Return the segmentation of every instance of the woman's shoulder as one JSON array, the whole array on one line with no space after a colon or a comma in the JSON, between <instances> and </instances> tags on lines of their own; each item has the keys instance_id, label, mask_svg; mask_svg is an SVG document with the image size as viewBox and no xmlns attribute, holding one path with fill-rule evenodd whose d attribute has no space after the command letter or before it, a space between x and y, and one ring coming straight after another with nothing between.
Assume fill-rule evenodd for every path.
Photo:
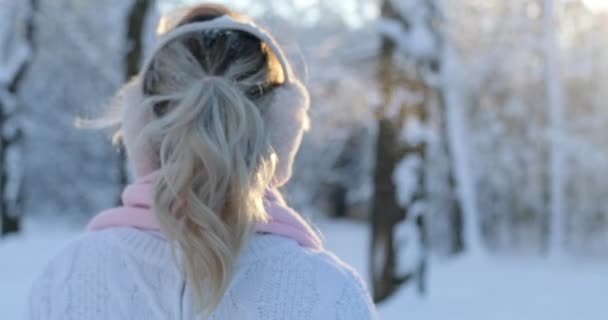
<instances>
[{"instance_id":1,"label":"woman's shoulder","mask_svg":"<svg viewBox=\"0 0 608 320\"><path fill-rule=\"evenodd\" d=\"M99 232L84 233L76 236L70 240L57 250L42 270L39 278L49 279L50 278L67 276L83 265L97 265L101 264L105 261L113 261L111 256L119 254L110 232L103 231Z\"/></svg>"},{"instance_id":2,"label":"woman's shoulder","mask_svg":"<svg viewBox=\"0 0 608 320\"><path fill-rule=\"evenodd\" d=\"M144 263L148 262L163 261L171 256L170 248L166 241L158 234L131 228L111 228L92 232L87 232L77 236L64 245L49 262L49 266L68 263L103 265L104 263L113 264L127 256L132 260L140 260Z\"/></svg>"},{"instance_id":3,"label":"woman's shoulder","mask_svg":"<svg viewBox=\"0 0 608 320\"><path fill-rule=\"evenodd\" d=\"M130 307L135 305L149 303L146 293L146 286L151 285L160 280L163 292L173 292L181 289L172 290L173 282L179 287L179 272L169 265L171 257L170 249L164 241L151 234L133 229L109 229L85 233L75 238L58 251L42 270L31 286L27 308L27 319L63 319L78 314L80 319L102 319L115 318L119 314L139 315L154 319L161 319L172 314L171 310L154 310Z\"/></svg>"},{"instance_id":4,"label":"woman's shoulder","mask_svg":"<svg viewBox=\"0 0 608 320\"><path fill-rule=\"evenodd\" d=\"M278 274L284 273L291 276L301 273L316 277L316 284L328 287L337 284L356 282L362 282L358 273L351 267L331 252L323 249L321 250L312 249L300 246L296 241L279 236L266 234L259 234L254 236L246 247L241 257L241 261L238 265L243 268L250 269L272 270L273 273Z\"/></svg>"},{"instance_id":5,"label":"woman's shoulder","mask_svg":"<svg viewBox=\"0 0 608 320\"><path fill-rule=\"evenodd\" d=\"M163 274L175 273L176 277L179 273L172 263L173 258L169 244L159 234L131 228L113 228L103 230L83 233L70 241L56 253L43 269L37 280L59 280L63 281L80 282L87 284L99 281L110 284L121 281L122 274L129 278L130 273L148 272L163 270Z\"/></svg>"},{"instance_id":6,"label":"woman's shoulder","mask_svg":"<svg viewBox=\"0 0 608 320\"><path fill-rule=\"evenodd\" d=\"M257 319L375 319L374 307L364 281L356 271L329 251L303 248L294 241L273 235L255 235L242 255L243 262L239 263L233 285L227 293L247 310L255 310L259 313Z\"/></svg>"}]
</instances>

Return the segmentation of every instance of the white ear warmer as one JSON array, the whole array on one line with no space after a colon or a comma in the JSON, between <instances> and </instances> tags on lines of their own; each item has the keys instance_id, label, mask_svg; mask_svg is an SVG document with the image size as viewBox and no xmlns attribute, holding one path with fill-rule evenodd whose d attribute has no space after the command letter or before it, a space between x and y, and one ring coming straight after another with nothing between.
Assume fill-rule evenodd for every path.
<instances>
[{"instance_id":1,"label":"white ear warmer","mask_svg":"<svg viewBox=\"0 0 608 320\"><path fill-rule=\"evenodd\" d=\"M269 110L265 116L266 125L269 131L270 139L272 145L278 157L278 164L273 181L274 186L280 186L285 184L291 178L293 163L301 142L304 131L308 130L310 126L308 112L310 101L308 90L299 81L287 83L276 89L274 99Z\"/></svg>"},{"instance_id":2,"label":"white ear warmer","mask_svg":"<svg viewBox=\"0 0 608 320\"><path fill-rule=\"evenodd\" d=\"M264 116L271 144L278 156L278 164L272 185L277 187L285 184L291 177L293 161L300 146L303 133L309 128L309 122L308 111L310 103L308 91L292 72L291 66L285 55L276 41L267 31L251 22L243 22L235 20L227 15L208 21L191 23L177 27L164 33L159 39L157 44L145 62L138 78L143 80L157 52L175 39L186 34L208 30L235 30L245 32L258 38L270 48L276 56L283 70L285 80L284 84L274 89L273 101ZM140 80L137 89L143 98L143 87ZM142 161L135 156L130 154L132 161Z\"/></svg>"}]
</instances>

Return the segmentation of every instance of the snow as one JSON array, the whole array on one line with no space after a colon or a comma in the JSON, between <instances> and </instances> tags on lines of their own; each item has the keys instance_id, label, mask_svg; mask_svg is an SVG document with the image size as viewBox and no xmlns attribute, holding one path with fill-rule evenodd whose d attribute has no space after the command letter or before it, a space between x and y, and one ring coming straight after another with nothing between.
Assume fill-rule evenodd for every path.
<instances>
[{"instance_id":1,"label":"snow","mask_svg":"<svg viewBox=\"0 0 608 320\"><path fill-rule=\"evenodd\" d=\"M428 3L421 0L401 0L397 1L393 0L392 4L399 13L399 20L405 21L407 25L395 19L387 18L386 17L378 19L377 28L381 33L393 39L401 51L418 59L425 59L436 56L439 48L434 34L429 21L432 13Z\"/></svg>"},{"instance_id":2,"label":"snow","mask_svg":"<svg viewBox=\"0 0 608 320\"><path fill-rule=\"evenodd\" d=\"M395 243L397 256L396 267L396 275L403 275L411 273L418 267L420 262L424 259L423 255L424 253L421 245L422 241L419 230L412 219L408 219L399 222L395 227Z\"/></svg>"},{"instance_id":3,"label":"snow","mask_svg":"<svg viewBox=\"0 0 608 320\"><path fill-rule=\"evenodd\" d=\"M11 115L17 110L18 102L15 96L10 92L2 85L0 85L0 101L2 104L3 112L8 115ZM0 79L0 84L2 83Z\"/></svg>"},{"instance_id":4,"label":"snow","mask_svg":"<svg viewBox=\"0 0 608 320\"><path fill-rule=\"evenodd\" d=\"M434 259L430 264L428 296L419 298L413 286L404 288L387 301L379 305L379 320L415 319L434 320L452 319L457 320L512 320L516 319L537 320L569 320L573 319L594 320L606 319L608 306L605 302L605 291L608 286L608 261L552 259L546 260L537 258L493 257L477 258L465 256L451 260ZM79 231L49 223L27 221L24 234L0 240L0 307L3 319L20 319L30 284L49 258ZM327 247L358 270L363 276L367 275L367 254L369 235L367 225L358 222L322 220L317 223L325 235Z\"/></svg>"},{"instance_id":5,"label":"snow","mask_svg":"<svg viewBox=\"0 0 608 320\"><path fill-rule=\"evenodd\" d=\"M19 200L20 192L23 188L22 169L22 159L23 155L19 146L11 146L5 150L5 159L7 171L7 181L4 198L9 205L9 214L16 211L14 208L10 208L10 205L19 205Z\"/></svg>"},{"instance_id":6,"label":"snow","mask_svg":"<svg viewBox=\"0 0 608 320\"><path fill-rule=\"evenodd\" d=\"M605 319L608 308L605 304L605 287L608 283L605 270L606 264L602 267L589 265L581 266L575 263L554 264L541 260L513 260L507 259L483 260L464 258L441 265L431 267L428 296L423 298L418 297L413 289L407 288L386 303L380 306L381 319L393 320L402 319L461 319L472 320L481 319L504 320L522 319L539 320L555 320L578 319L595 320Z\"/></svg>"},{"instance_id":7,"label":"snow","mask_svg":"<svg viewBox=\"0 0 608 320\"><path fill-rule=\"evenodd\" d=\"M423 143L429 141L432 135L432 131L428 128L421 122L419 118L415 117L409 117L406 122L402 129L401 136L401 140L407 144L414 145L418 145Z\"/></svg>"},{"instance_id":8,"label":"snow","mask_svg":"<svg viewBox=\"0 0 608 320\"><path fill-rule=\"evenodd\" d=\"M402 208L406 208L412 201L418 189L420 168L422 165L422 159L416 155L408 155L399 162L393 172L393 182L396 187L397 202Z\"/></svg>"},{"instance_id":9,"label":"snow","mask_svg":"<svg viewBox=\"0 0 608 320\"><path fill-rule=\"evenodd\" d=\"M419 14L424 11L424 5L423 0L392 0L391 3L402 16L411 16L415 14Z\"/></svg>"},{"instance_id":10,"label":"snow","mask_svg":"<svg viewBox=\"0 0 608 320\"><path fill-rule=\"evenodd\" d=\"M433 34L427 27L419 23L415 24L409 34L408 42L411 44L408 47L413 53L415 57L428 57L436 55L437 48Z\"/></svg>"},{"instance_id":11,"label":"snow","mask_svg":"<svg viewBox=\"0 0 608 320\"><path fill-rule=\"evenodd\" d=\"M400 50L407 54L419 59L427 58L435 55L437 48L433 34L422 22L413 24L411 28L407 30L403 27L402 23L394 19L386 18L379 18L376 24L376 29L382 34L392 39L397 43Z\"/></svg>"}]
</instances>

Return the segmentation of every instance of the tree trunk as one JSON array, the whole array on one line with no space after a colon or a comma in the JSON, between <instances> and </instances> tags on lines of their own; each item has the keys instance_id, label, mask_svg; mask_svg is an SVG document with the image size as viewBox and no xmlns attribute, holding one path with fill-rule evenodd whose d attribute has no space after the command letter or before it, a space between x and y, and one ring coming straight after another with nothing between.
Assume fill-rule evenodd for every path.
<instances>
[{"instance_id":1,"label":"tree trunk","mask_svg":"<svg viewBox=\"0 0 608 320\"><path fill-rule=\"evenodd\" d=\"M24 214L23 210L25 201L23 181L23 172L21 168L11 168L10 161L18 161L14 159L9 159L9 153L13 151L13 155L21 156L21 146L23 135L23 129L17 117L21 109L18 93L22 82L33 57L33 39L35 18L34 14L37 9L37 0L29 0L27 11L23 22L18 23L24 27L25 44L28 52L18 63L16 70L6 87L0 87L0 91L5 91L5 97L0 96L0 214L0 236L19 232L21 219ZM7 51L10 56L10 44L1 44L7 46ZM19 11L24 8L14 7ZM7 125L12 127L7 131ZM22 17L17 13L15 16Z\"/></svg>"},{"instance_id":2,"label":"tree trunk","mask_svg":"<svg viewBox=\"0 0 608 320\"><path fill-rule=\"evenodd\" d=\"M394 241L394 226L405 217L405 211L397 204L396 191L392 178L395 167L400 158L396 153L398 144L396 128L390 119L379 119L378 124L378 130L376 156L376 166L374 174L374 195L371 218L372 233L371 252L371 265L374 300L380 301L388 297L396 288L395 280L397 276L395 271L396 257Z\"/></svg>"},{"instance_id":3,"label":"tree trunk","mask_svg":"<svg viewBox=\"0 0 608 320\"><path fill-rule=\"evenodd\" d=\"M440 99L441 127L441 141L442 149L447 161L447 176L448 194L447 205L451 229L450 238L450 254L457 254L465 250L463 228L463 212L461 202L458 196L458 186L456 178L453 149L450 139L448 127L447 106L443 91L440 95Z\"/></svg>"},{"instance_id":4,"label":"tree trunk","mask_svg":"<svg viewBox=\"0 0 608 320\"><path fill-rule=\"evenodd\" d=\"M126 40L127 50L124 65L124 78L127 80L138 74L141 62L144 55L144 35L146 28L146 17L151 8L153 8L154 1L148 0L133 0L133 4L130 12L127 18L127 29ZM120 191L129 183L129 169L124 146L122 146L118 155L119 159L118 182ZM117 201L119 203L121 202L119 193Z\"/></svg>"},{"instance_id":5,"label":"tree trunk","mask_svg":"<svg viewBox=\"0 0 608 320\"><path fill-rule=\"evenodd\" d=\"M377 134L374 179L374 194L370 217L372 230L370 266L374 301L381 301L389 296L395 289L395 269L396 257L394 243L394 226L405 217L405 212L397 203L395 186L392 178L395 167L401 156L398 152L400 148L398 138L398 131L394 119L388 119L382 110L377 113L378 130ZM385 36L382 40L379 68L377 74L384 105L388 105L391 101L397 76L393 60L396 46L392 40ZM382 17L395 17L396 13L388 0L382 3Z\"/></svg>"}]
</instances>

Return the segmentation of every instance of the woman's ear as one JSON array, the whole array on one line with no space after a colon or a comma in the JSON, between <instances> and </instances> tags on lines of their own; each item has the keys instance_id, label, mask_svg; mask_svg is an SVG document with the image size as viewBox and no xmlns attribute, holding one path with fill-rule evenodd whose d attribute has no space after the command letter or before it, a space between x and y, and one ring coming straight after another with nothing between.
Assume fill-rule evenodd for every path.
<instances>
[{"instance_id":1,"label":"woman's ear","mask_svg":"<svg viewBox=\"0 0 608 320\"><path fill-rule=\"evenodd\" d=\"M153 115L150 108L147 108L143 101L143 92L140 79L137 77L127 83L122 90L122 101L123 105L122 112L122 126L119 133L120 134L127 153L127 157L134 171L136 177L144 176L158 169L158 161L155 160L155 155L149 138L143 134L143 129L152 119Z\"/></svg>"}]
</instances>

